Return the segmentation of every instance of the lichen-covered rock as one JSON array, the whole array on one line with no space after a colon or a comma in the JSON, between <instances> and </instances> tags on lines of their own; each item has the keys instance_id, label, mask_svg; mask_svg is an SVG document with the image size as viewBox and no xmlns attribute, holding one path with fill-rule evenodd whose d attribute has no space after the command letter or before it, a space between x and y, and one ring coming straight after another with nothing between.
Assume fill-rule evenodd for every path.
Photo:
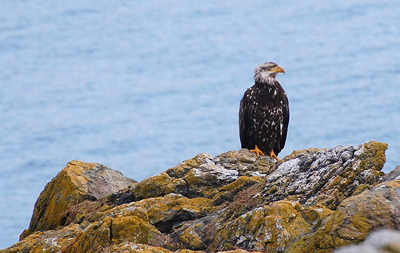
<instances>
[{"instance_id":1,"label":"lichen-covered rock","mask_svg":"<svg viewBox=\"0 0 400 253\"><path fill-rule=\"evenodd\" d=\"M119 217L112 220L112 224L111 228L112 232L112 239L114 243L130 242L153 245L153 240L156 240L158 234L161 238L161 232L155 227L147 222L136 216L122 216L124 217Z\"/></svg>"},{"instance_id":2,"label":"lichen-covered rock","mask_svg":"<svg viewBox=\"0 0 400 253\"><path fill-rule=\"evenodd\" d=\"M52 181L48 183L36 202L32 218L30 224L29 229L23 233L22 238L34 231L43 231L53 229L65 224L66 216L65 212L70 206L88 199L95 200L126 188L136 182L135 181L125 177L119 172L97 163L86 163L78 161L71 161L66 166Z\"/></svg>"},{"instance_id":3,"label":"lichen-covered rock","mask_svg":"<svg viewBox=\"0 0 400 253\"><path fill-rule=\"evenodd\" d=\"M140 218L144 222L146 222L155 226L162 232L168 232L172 227L174 222L196 219L205 216L213 210L212 201L205 198L196 198L190 199L179 194L175 194L171 193L161 197L150 198L118 206L104 212L98 212L96 219L102 219L106 217L118 218L123 217L128 217L132 216Z\"/></svg>"},{"instance_id":4,"label":"lichen-covered rock","mask_svg":"<svg viewBox=\"0 0 400 253\"><path fill-rule=\"evenodd\" d=\"M225 223L223 227L219 230L213 243L210 248L211 251L222 250L228 243L234 248L253 249L261 251L270 251L268 250L282 251L293 241L303 235L311 231L311 227L296 209L297 202L278 201L270 205L259 207L247 212L235 219Z\"/></svg>"},{"instance_id":5,"label":"lichen-covered rock","mask_svg":"<svg viewBox=\"0 0 400 253\"><path fill-rule=\"evenodd\" d=\"M368 253L400 253L400 230L384 229L385 230L380 230L372 233L368 236L364 242L358 245L354 245L343 247L333 252L337 253L357 253L361 252Z\"/></svg>"},{"instance_id":6,"label":"lichen-covered rock","mask_svg":"<svg viewBox=\"0 0 400 253\"><path fill-rule=\"evenodd\" d=\"M71 252L90 252L94 250L94 249L98 249L108 245L111 237L111 233L112 219L107 218L98 222L94 222L88 225L83 231L81 226L80 229L80 233L76 235L76 237L70 240L64 244L65 246L61 248L62 251ZM71 227L70 225L65 228Z\"/></svg>"},{"instance_id":7,"label":"lichen-covered rock","mask_svg":"<svg viewBox=\"0 0 400 253\"><path fill-rule=\"evenodd\" d=\"M139 200L154 197L163 196L170 193L176 193L186 195L188 191L187 188L187 183L181 178L174 178L169 176L165 171L156 175L146 179L135 185L130 189L133 195L135 200Z\"/></svg>"},{"instance_id":8,"label":"lichen-covered rock","mask_svg":"<svg viewBox=\"0 0 400 253\"><path fill-rule=\"evenodd\" d=\"M258 157L247 150L230 151L214 157L204 153L183 162L176 166L138 183L126 178L100 175L102 165L73 161L47 186L38 199L30 228L21 238L27 237L3 252L175 252L179 253L206 252L331 252L340 246L362 242L370 232L382 228L400 229L400 182L396 173L386 176L381 172L385 159L387 144L371 141L357 146L340 146L330 149L311 149L296 151L279 162L263 157ZM108 186L108 190L101 189Z\"/></svg>"},{"instance_id":9,"label":"lichen-covered rock","mask_svg":"<svg viewBox=\"0 0 400 253\"><path fill-rule=\"evenodd\" d=\"M245 189L251 189L258 188L252 191L256 194L260 192L261 190L261 186L265 184L265 180L260 177L256 176L254 177L242 176L238 178L238 179L231 183L227 185L220 187L218 192L213 196L213 201L215 206L221 204L226 201L233 201L240 191L244 190ZM254 195L249 196L253 199L258 197ZM247 198L245 203L249 203L249 199ZM244 195L242 192L241 196ZM258 196L259 197L261 197L261 195Z\"/></svg>"},{"instance_id":10,"label":"lichen-covered rock","mask_svg":"<svg viewBox=\"0 0 400 253\"><path fill-rule=\"evenodd\" d=\"M74 224L69 226L61 228L57 230L50 230L43 232L35 232L31 234L19 242L6 249L0 251L3 253L7 253L34 252L34 253L39 252L49 253L52 252L72 252L67 250L70 245L71 241L75 240L78 236L82 234L82 228L78 224Z\"/></svg>"},{"instance_id":11,"label":"lichen-covered rock","mask_svg":"<svg viewBox=\"0 0 400 253\"><path fill-rule=\"evenodd\" d=\"M272 171L275 165L274 161L264 157L258 159L255 155L245 150L227 152L215 157L205 153L202 153L191 159L185 161L176 166L154 176L144 180L130 189L136 200L152 197L162 196L169 193L178 193L190 198L197 197L202 197L211 198L217 193L219 188L236 180L241 176L263 176Z\"/></svg>"},{"instance_id":12,"label":"lichen-covered rock","mask_svg":"<svg viewBox=\"0 0 400 253\"><path fill-rule=\"evenodd\" d=\"M268 185L264 191L265 199L271 202L287 198L294 201L298 201L302 204L309 205L321 204L329 208L334 209L341 201L350 196L360 187L377 183L383 173L380 172L384 164L385 160L384 152L387 148L387 144L372 141L358 146L340 146L326 150L319 150L313 149L299 152L295 152L278 165L275 170L266 177Z\"/></svg>"},{"instance_id":13,"label":"lichen-covered rock","mask_svg":"<svg viewBox=\"0 0 400 253\"><path fill-rule=\"evenodd\" d=\"M318 250L314 252L331 252L336 248L346 245L362 242L372 231L384 228L396 229L400 229L400 179L382 183L370 190L365 191L360 194L351 197L343 201L339 206L336 211L331 214L324 222L317 231L306 236L291 246L289 252L308 252L311 250Z\"/></svg>"},{"instance_id":14,"label":"lichen-covered rock","mask_svg":"<svg viewBox=\"0 0 400 253\"><path fill-rule=\"evenodd\" d=\"M141 244L129 242L128 243L124 242L126 243L115 244L110 246L111 247L104 248L100 251L106 253L110 252L117 253L172 253L172 251L166 249L161 247L150 246L145 244Z\"/></svg>"}]
</instances>

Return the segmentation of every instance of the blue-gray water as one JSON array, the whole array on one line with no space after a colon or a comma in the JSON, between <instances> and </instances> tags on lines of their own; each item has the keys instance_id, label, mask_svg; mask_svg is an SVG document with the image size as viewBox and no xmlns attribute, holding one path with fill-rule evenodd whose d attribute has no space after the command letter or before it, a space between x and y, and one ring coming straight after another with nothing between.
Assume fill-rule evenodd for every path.
<instances>
[{"instance_id":1,"label":"blue-gray water","mask_svg":"<svg viewBox=\"0 0 400 253\"><path fill-rule=\"evenodd\" d=\"M204 1L200 3L180 0L120 1L66 1L14 0L0 2L0 228L0 248L5 248L16 242L23 229L28 227L34 204L45 185L71 160L103 163L137 180L153 175L205 151L213 155L240 148L238 134L238 105L245 89L253 84L253 68L264 61L274 61L286 69L286 74L277 76L290 98L291 118L286 146L280 156L288 155L295 149L333 147L339 145L359 144L372 139L388 143L386 172L400 163L400 104L400 4L399 0L294 1Z\"/></svg>"}]
</instances>

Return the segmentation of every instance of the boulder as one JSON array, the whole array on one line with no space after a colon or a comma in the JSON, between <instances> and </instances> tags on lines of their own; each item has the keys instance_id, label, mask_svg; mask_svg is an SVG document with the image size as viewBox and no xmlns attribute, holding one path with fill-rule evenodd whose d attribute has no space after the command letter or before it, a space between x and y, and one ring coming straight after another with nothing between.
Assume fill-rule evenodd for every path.
<instances>
[{"instance_id":1,"label":"boulder","mask_svg":"<svg viewBox=\"0 0 400 253\"><path fill-rule=\"evenodd\" d=\"M315 252L332 252L334 249L342 246L361 242L373 231L385 228L390 229L400 229L400 180L385 182L377 185L373 188L351 197L343 201L339 206L336 211L331 214L321 225L316 232L307 235L297 242L293 244L288 252L306 252L307 249L312 250L319 250Z\"/></svg>"},{"instance_id":2,"label":"boulder","mask_svg":"<svg viewBox=\"0 0 400 253\"><path fill-rule=\"evenodd\" d=\"M400 230L400 181L396 173L387 176L381 170L385 162L387 144L371 141L357 146L339 146L329 149L309 149L296 151L278 162L265 157L258 157L247 150L230 151L214 157L203 153L176 166L138 183L102 165L72 161L48 184L38 199L29 229L22 234L21 241L2 252L192 252L331 252L343 246L363 242L371 232L384 228Z\"/></svg>"},{"instance_id":3,"label":"boulder","mask_svg":"<svg viewBox=\"0 0 400 253\"><path fill-rule=\"evenodd\" d=\"M283 199L289 199L300 203L307 206L321 204L334 210L341 201L357 192L378 182L382 173L380 171L385 162L384 150L388 147L386 144L375 142L368 142L363 145L355 146L340 146L330 149L297 151L288 157L284 159L283 163L277 165L276 169L266 177L267 184L263 194L266 200L271 202Z\"/></svg>"},{"instance_id":4,"label":"boulder","mask_svg":"<svg viewBox=\"0 0 400 253\"><path fill-rule=\"evenodd\" d=\"M28 231L26 229L20 238L22 239L34 231L42 231L55 229L59 226L65 225L67 215L66 211L72 206L85 200L96 200L122 190L135 183L136 181L125 177L119 172L111 169L101 164L95 163L86 163L78 161L71 161L66 166L52 181L48 183L36 202Z\"/></svg>"}]
</instances>

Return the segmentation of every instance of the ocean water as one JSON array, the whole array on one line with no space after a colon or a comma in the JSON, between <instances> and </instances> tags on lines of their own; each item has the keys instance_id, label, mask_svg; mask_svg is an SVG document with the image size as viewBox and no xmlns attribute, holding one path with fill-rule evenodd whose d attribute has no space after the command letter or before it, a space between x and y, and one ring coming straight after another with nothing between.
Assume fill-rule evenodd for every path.
<instances>
[{"instance_id":1,"label":"ocean water","mask_svg":"<svg viewBox=\"0 0 400 253\"><path fill-rule=\"evenodd\" d=\"M5 248L18 241L19 234L28 227L35 201L47 183L71 160L103 163L136 180L142 180L203 152L215 155L240 148L238 133L238 105L245 89L253 84L253 70L260 62L273 61L285 68L286 74L277 77L289 96L291 116L286 146L279 156L283 157L296 149L334 147L338 145L357 145L372 139L388 143L387 160L384 170L389 171L399 164L400 140L400 2L396 0L300 1L204 1L200 4L182 0L116 1L65 1L15 0L0 2L0 248Z\"/></svg>"}]
</instances>

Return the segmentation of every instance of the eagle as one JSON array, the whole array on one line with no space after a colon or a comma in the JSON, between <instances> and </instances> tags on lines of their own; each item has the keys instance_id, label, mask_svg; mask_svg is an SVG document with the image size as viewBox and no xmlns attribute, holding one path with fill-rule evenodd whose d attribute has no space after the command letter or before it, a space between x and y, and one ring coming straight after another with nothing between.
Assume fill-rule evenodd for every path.
<instances>
[{"instance_id":1,"label":"eagle","mask_svg":"<svg viewBox=\"0 0 400 253\"><path fill-rule=\"evenodd\" d=\"M273 62L267 62L257 66L254 71L255 84L246 90L240 102L239 117L239 127L241 147L249 149L258 156L267 155L272 159L279 161L278 153L284 148L287 134L289 119L289 103L286 93L276 78L277 73L285 73L284 69Z\"/></svg>"}]
</instances>

